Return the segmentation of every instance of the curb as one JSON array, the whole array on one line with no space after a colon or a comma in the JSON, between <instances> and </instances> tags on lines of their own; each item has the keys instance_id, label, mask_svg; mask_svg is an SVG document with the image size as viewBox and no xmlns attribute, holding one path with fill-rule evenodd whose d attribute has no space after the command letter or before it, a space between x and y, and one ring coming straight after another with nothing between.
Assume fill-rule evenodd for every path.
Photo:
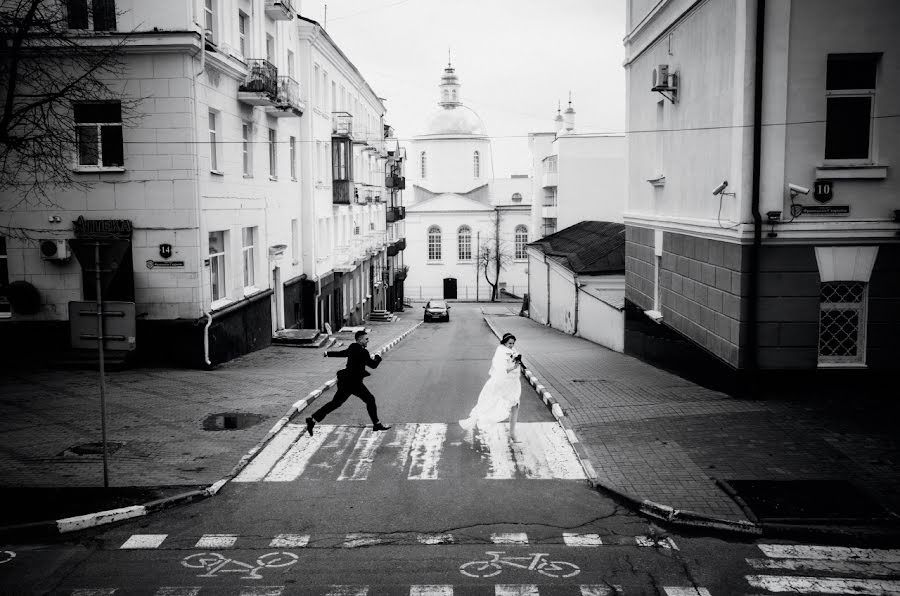
<instances>
[{"instance_id":1,"label":"curb","mask_svg":"<svg viewBox=\"0 0 900 596\"><path fill-rule=\"evenodd\" d=\"M608 493L642 515L670 524L711 529L742 534L761 536L765 526L748 521L738 521L719 518L685 510L681 510L632 495L618 488L606 484L597 480L595 470L587 455L584 446L577 437L561 405L539 380L530 369L522 364L522 373L554 417L562 427L581 464L592 487ZM484 321L498 339L503 336L485 314Z\"/></svg>"},{"instance_id":2,"label":"curb","mask_svg":"<svg viewBox=\"0 0 900 596\"><path fill-rule=\"evenodd\" d=\"M139 517L167 509L174 506L208 498L214 496L229 482L236 477L284 426L289 422L291 418L311 404L326 391L336 384L336 378L331 378L319 387L308 393L306 397L295 402L284 416L279 419L262 439L241 458L228 474L204 489L193 490L143 504L55 520L50 520L0 527L0 539L46 538ZM384 354L424 323L420 321L414 326L380 347L372 354Z\"/></svg>"}]
</instances>

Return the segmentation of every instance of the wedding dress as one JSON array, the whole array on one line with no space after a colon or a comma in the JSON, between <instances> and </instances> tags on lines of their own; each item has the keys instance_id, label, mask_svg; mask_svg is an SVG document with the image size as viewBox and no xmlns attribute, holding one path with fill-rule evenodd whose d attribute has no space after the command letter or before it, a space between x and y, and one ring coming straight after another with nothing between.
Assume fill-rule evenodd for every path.
<instances>
[{"instance_id":1,"label":"wedding dress","mask_svg":"<svg viewBox=\"0 0 900 596\"><path fill-rule=\"evenodd\" d=\"M497 348L493 357L488 380L482 388L475 406L471 411L468 418L459 421L460 425L466 430L483 423L493 423L505 421L509 417L511 408L519 403L521 393L520 372L519 366L515 366L511 371L507 371L518 352L501 344Z\"/></svg>"}]
</instances>

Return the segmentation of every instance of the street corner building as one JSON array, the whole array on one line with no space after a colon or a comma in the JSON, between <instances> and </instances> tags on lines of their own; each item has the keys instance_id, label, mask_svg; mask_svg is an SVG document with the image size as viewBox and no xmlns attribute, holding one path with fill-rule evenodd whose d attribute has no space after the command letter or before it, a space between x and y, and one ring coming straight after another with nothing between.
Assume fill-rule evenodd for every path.
<instances>
[{"instance_id":1,"label":"street corner building","mask_svg":"<svg viewBox=\"0 0 900 596\"><path fill-rule=\"evenodd\" d=\"M628 196L624 219L626 227L626 352L687 372L703 370L706 380L717 376L725 388L762 387L773 392L793 386L844 390L886 375L900 355L900 182L893 171L900 158L900 126L895 99L900 91L900 12L892 1L869 0L851 3L813 0L680 3L632 1L627 3L626 82L628 113Z\"/></svg>"},{"instance_id":2,"label":"street corner building","mask_svg":"<svg viewBox=\"0 0 900 596\"><path fill-rule=\"evenodd\" d=\"M393 310L403 299L405 233L402 192L405 187L403 152L385 119L384 102L319 24L304 17L292 0L107 1L102 3L71 0L60 3L53 28L74 41L70 52L118 43L118 72L97 74L107 90L96 98L77 97L60 104L71 125L71 148L65 156L70 183L42 188L46 201L20 200L4 189L4 206L13 205L0 235L0 335L8 355L42 354L86 347L77 337L91 332L84 318L95 322L98 293L130 323L108 322L119 341L106 347L136 359L207 368L269 345L283 330L306 329L309 337L363 322L375 310ZM28 60L59 60L51 47ZM33 90L22 85L17 101Z\"/></svg>"}]
</instances>

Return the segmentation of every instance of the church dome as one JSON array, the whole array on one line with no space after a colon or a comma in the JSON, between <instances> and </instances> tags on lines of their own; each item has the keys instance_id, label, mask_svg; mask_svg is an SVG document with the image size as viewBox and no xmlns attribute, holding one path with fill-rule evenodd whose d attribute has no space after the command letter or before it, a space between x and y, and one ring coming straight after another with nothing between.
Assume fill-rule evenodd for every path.
<instances>
[{"instance_id":1,"label":"church dome","mask_svg":"<svg viewBox=\"0 0 900 596\"><path fill-rule=\"evenodd\" d=\"M456 134L482 136L487 134L484 124L478 115L471 109L462 105L456 105L451 107L443 107L431 114L427 120L423 135L451 135Z\"/></svg>"}]
</instances>

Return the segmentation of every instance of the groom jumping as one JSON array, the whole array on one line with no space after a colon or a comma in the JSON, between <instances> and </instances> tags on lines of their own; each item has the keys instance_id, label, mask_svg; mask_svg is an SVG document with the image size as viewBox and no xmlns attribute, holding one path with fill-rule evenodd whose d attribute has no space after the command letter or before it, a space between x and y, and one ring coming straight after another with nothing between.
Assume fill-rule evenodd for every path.
<instances>
[{"instance_id":1,"label":"groom jumping","mask_svg":"<svg viewBox=\"0 0 900 596\"><path fill-rule=\"evenodd\" d=\"M312 436L315 424L322 421L328 414L339 407L352 395L356 395L365 402L368 414L373 424L373 431L384 431L392 428L380 423L378 419L377 408L374 396L363 383L363 379L371 374L365 368L377 368L382 359L380 355L370 356L367 347L369 340L367 333L362 329L355 333L355 343L351 344L347 349L338 351L325 351L324 357L347 357L347 362L345 368L337 372L337 387L336 392L332 400L321 407L310 417L306 418L307 431Z\"/></svg>"}]
</instances>

